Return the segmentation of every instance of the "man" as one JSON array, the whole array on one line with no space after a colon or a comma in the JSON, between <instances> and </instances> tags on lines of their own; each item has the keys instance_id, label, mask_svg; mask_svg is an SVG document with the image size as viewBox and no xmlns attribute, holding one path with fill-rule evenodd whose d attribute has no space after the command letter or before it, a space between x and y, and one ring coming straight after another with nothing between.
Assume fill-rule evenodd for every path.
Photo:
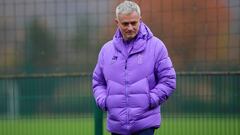
<instances>
[{"instance_id":1,"label":"man","mask_svg":"<svg viewBox=\"0 0 240 135\"><path fill-rule=\"evenodd\" d=\"M154 135L154 130L160 126L161 119L160 114L160 105L168 99L168 98L173 92L176 86L176 74L166 48L162 41L155 37L153 35L149 28L141 21L141 14L139 6L135 3L130 1L124 1L117 6L116 11L116 18L115 20L118 28L112 40L106 43L101 50L98 57L98 62L93 73L93 78L92 82L93 92L97 105L103 110L107 111L107 129L114 135Z\"/></svg>"}]
</instances>

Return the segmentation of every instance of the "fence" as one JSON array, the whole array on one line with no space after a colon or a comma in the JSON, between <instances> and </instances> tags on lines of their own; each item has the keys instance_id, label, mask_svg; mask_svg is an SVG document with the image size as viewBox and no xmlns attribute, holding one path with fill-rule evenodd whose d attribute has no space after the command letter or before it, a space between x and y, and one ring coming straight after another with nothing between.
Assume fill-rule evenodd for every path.
<instances>
[{"instance_id":1,"label":"fence","mask_svg":"<svg viewBox=\"0 0 240 135\"><path fill-rule=\"evenodd\" d=\"M114 10L116 5L123 0L25 0L0 0L0 74L24 73L69 72L91 72L96 62L98 53L102 45L113 37L116 27L114 20L115 16ZM142 19L150 28L155 36L160 38L166 45L177 71L239 71L240 59L240 4L239 0L139 0L135 0L140 6L142 10Z\"/></svg>"},{"instance_id":2,"label":"fence","mask_svg":"<svg viewBox=\"0 0 240 135\"><path fill-rule=\"evenodd\" d=\"M40 74L12 76L1 76L0 83L0 133L6 135L30 135L35 134L39 135L46 134L70 135L81 134L97 134L95 135L107 134L105 127L105 119L103 114L99 110L95 110L93 98L91 92L91 78L89 74L84 74L75 73L71 74L48 74L44 75ZM177 90L173 95L162 107L163 122L161 127L155 134L188 135L194 134L197 135L222 135L226 134L231 135L236 135L240 133L239 129L240 119L239 115L240 109L239 99L240 93L240 72L204 72L200 73L188 72L180 72L177 76Z\"/></svg>"}]
</instances>

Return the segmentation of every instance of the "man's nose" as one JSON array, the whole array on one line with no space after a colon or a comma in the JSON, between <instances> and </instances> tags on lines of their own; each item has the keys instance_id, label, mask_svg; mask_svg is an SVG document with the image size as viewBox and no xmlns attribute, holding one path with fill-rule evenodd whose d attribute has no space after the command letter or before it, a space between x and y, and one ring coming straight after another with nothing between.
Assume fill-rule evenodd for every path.
<instances>
[{"instance_id":1,"label":"man's nose","mask_svg":"<svg viewBox=\"0 0 240 135\"><path fill-rule=\"evenodd\" d=\"M133 27L130 23L128 26L128 30L133 30Z\"/></svg>"}]
</instances>

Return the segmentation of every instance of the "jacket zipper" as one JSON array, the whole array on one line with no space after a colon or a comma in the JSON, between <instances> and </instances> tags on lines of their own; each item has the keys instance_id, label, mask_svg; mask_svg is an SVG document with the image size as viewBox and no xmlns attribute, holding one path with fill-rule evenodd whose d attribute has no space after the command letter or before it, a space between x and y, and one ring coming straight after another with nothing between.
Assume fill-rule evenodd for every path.
<instances>
[{"instance_id":1,"label":"jacket zipper","mask_svg":"<svg viewBox=\"0 0 240 135\"><path fill-rule=\"evenodd\" d=\"M127 75L128 77L127 72L127 58L125 61L125 89L126 103L127 117L126 121L127 125L127 129L129 125L129 114L128 101L128 93L127 84L128 86L127 79Z\"/></svg>"}]
</instances>

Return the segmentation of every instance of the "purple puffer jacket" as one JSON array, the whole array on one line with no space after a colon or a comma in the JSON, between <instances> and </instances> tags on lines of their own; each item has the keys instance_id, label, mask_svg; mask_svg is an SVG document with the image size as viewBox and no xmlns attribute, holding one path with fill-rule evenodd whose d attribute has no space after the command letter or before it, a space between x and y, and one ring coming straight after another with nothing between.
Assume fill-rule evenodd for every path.
<instances>
[{"instance_id":1,"label":"purple puffer jacket","mask_svg":"<svg viewBox=\"0 0 240 135\"><path fill-rule=\"evenodd\" d=\"M167 100L167 99L173 92L176 86L176 74L166 48L162 41L155 37L153 35L149 28L141 21L139 32L135 40L127 44L134 46L129 53L127 53L123 39L119 29L116 32L113 39L105 44L100 51L97 64L93 73L93 78L92 82L93 92L97 105L102 109L107 111L107 129L112 132L126 135L147 128L154 127L159 128L161 120L160 111L160 105Z\"/></svg>"}]
</instances>

